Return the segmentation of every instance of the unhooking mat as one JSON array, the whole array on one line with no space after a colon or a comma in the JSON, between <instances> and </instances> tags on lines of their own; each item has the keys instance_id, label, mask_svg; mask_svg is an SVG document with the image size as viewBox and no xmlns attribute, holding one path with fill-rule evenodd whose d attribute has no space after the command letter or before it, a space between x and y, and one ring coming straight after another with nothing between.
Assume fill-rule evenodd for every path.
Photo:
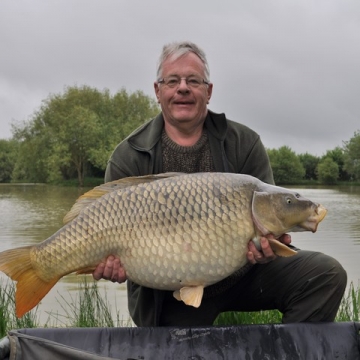
<instances>
[{"instance_id":1,"label":"unhooking mat","mask_svg":"<svg viewBox=\"0 0 360 360\"><path fill-rule=\"evenodd\" d=\"M337 359L360 360L359 340L360 336L360 322L347 322L343 323L323 323L319 324L307 323L294 324L248 325L225 327L181 328L169 328L165 327L153 328L93 328L25 329L9 332L8 337L1 339L0 359L23 360L70 360L96 360L113 359L132 360L173 359L196 360L204 359L209 360L215 359L278 360L317 360L321 359L328 360Z\"/></svg>"}]
</instances>

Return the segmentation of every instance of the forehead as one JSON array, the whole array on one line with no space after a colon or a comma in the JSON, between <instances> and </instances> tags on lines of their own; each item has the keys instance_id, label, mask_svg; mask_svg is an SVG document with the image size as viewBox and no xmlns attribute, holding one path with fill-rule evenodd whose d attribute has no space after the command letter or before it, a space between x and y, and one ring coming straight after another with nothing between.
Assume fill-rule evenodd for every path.
<instances>
[{"instance_id":1,"label":"forehead","mask_svg":"<svg viewBox=\"0 0 360 360\"><path fill-rule=\"evenodd\" d=\"M175 75L185 76L187 75L196 74L204 76L205 67L203 63L199 57L193 53L190 52L175 59L172 57L167 58L163 63L162 70L162 76Z\"/></svg>"}]
</instances>

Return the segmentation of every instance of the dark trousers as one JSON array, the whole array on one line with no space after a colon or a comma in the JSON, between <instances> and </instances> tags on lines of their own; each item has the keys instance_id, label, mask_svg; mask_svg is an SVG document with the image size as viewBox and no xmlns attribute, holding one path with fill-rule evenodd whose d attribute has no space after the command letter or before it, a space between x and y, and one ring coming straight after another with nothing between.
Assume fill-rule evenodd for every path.
<instances>
[{"instance_id":1,"label":"dark trousers","mask_svg":"<svg viewBox=\"0 0 360 360\"><path fill-rule=\"evenodd\" d=\"M299 250L297 254L291 257L278 257L273 261L263 265L254 265L234 286L214 297L204 298L199 308L194 308L174 299L171 292L166 293L160 317L160 326L203 326L212 325L219 313L229 311L254 311L276 309L283 313L283 323L300 322L328 322L334 320L346 287L347 277L346 273L342 266L333 258L318 252Z\"/></svg>"}]
</instances>

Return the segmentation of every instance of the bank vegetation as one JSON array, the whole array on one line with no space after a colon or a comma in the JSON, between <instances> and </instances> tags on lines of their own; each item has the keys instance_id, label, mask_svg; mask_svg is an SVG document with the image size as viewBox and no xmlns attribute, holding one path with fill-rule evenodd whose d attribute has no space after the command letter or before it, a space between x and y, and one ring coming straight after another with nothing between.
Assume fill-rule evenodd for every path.
<instances>
[{"instance_id":1,"label":"bank vegetation","mask_svg":"<svg viewBox=\"0 0 360 360\"><path fill-rule=\"evenodd\" d=\"M93 178L98 184L102 182L107 161L116 145L139 126L156 115L160 109L154 99L145 95L140 91L129 93L124 89L112 95L107 89L102 91L86 86L78 87L66 87L63 93L50 95L26 122L12 124L13 137L9 140L0 140L0 182L23 182L61 184L68 183L81 186L93 184L84 183L86 179ZM309 183L316 184L360 183L360 131L356 129L352 138L343 141L343 146L329 150L321 157L306 153L297 155L288 145L276 149L267 149L273 170L276 185Z\"/></svg>"},{"instance_id":2,"label":"bank vegetation","mask_svg":"<svg viewBox=\"0 0 360 360\"><path fill-rule=\"evenodd\" d=\"M106 294L101 294L97 286L96 282L88 282L85 280L79 284L79 292L77 297L70 302L65 300L62 296L57 297L57 302L54 306L62 308L65 315L59 316L58 310L48 314L48 318L45 323L41 323L39 319L38 307L25 314L21 319L17 318L15 314L15 285L10 282L0 282L0 338L4 337L9 330L25 328L50 327L128 327L135 326L130 318L125 319L120 316L118 311L115 316L111 314L111 307L106 297ZM226 326L246 324L260 324L281 323L282 314L276 310L268 310L270 311L246 312L231 312L221 313L215 321L213 325L222 326ZM348 290L343 298L335 320L337 322L360 321L359 310L360 312L360 288L355 288L351 282Z\"/></svg>"}]
</instances>

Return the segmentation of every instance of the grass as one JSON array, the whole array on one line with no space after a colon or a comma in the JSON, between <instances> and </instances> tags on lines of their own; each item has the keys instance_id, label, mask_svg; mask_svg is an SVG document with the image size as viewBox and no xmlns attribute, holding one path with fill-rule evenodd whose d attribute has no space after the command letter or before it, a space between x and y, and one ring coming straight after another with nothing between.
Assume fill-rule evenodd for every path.
<instances>
[{"instance_id":1,"label":"grass","mask_svg":"<svg viewBox=\"0 0 360 360\"><path fill-rule=\"evenodd\" d=\"M89 283L85 280L78 285L79 289L75 298L70 297L72 301L68 301L60 294L57 302L66 315L61 315L57 313L49 313L48 318L45 324L40 324L39 317L37 314L37 308L25 314L22 318L18 319L15 314L15 287L14 283L10 282L5 283L0 281L0 338L4 337L9 330L24 328L49 327L63 327L111 327L132 326L132 319L122 319L116 310L115 321L111 314L111 308L105 294L103 297L100 293L96 282Z\"/></svg>"},{"instance_id":2,"label":"grass","mask_svg":"<svg viewBox=\"0 0 360 360\"><path fill-rule=\"evenodd\" d=\"M119 311L116 311L116 321L113 319L110 306L105 293L104 297L101 296L96 282L88 283L84 277L85 280L78 285L79 286L78 297L69 302L62 296L60 296L61 301L58 301L65 314L60 317L60 316L52 314L51 316L55 318L58 325L74 327L108 327L131 326L131 319L125 320L120 319Z\"/></svg>"},{"instance_id":3,"label":"grass","mask_svg":"<svg viewBox=\"0 0 360 360\"><path fill-rule=\"evenodd\" d=\"M58 302L66 315L50 314L46 324L40 324L39 322L36 308L29 312L19 319L15 315L15 287L13 283L0 283L0 338L4 337L9 330L22 328L49 327L49 322L53 323L52 327L108 327L133 326L130 319L124 320L120 319L119 312L116 312L116 320L112 318L110 306L105 295L101 296L96 282L89 283L85 281L79 284L79 290L75 299L71 298L71 302L67 301L64 297L60 296ZM275 309L271 311L249 312L229 312L220 314L213 325L267 324L272 323L281 323L281 313ZM339 322L354 321L359 321L360 303L360 287L355 288L351 282L348 292L345 295L342 301L335 321Z\"/></svg>"},{"instance_id":4,"label":"grass","mask_svg":"<svg viewBox=\"0 0 360 360\"><path fill-rule=\"evenodd\" d=\"M213 325L228 325L251 324L258 324L281 323L282 313L276 310L268 310L270 311L250 312L229 312L220 314ZM355 289L353 283L351 283L348 292L344 295L335 320L336 322L359 321L360 303L360 288Z\"/></svg>"},{"instance_id":5,"label":"grass","mask_svg":"<svg viewBox=\"0 0 360 360\"><path fill-rule=\"evenodd\" d=\"M2 285L0 288L0 338L6 335L7 331L12 329L27 328L31 328L38 327L39 323L37 319L37 314L36 310L30 312L24 315L22 318L18 319L15 314L15 304L14 300L15 296L15 288L13 284L6 283L4 287Z\"/></svg>"},{"instance_id":6,"label":"grass","mask_svg":"<svg viewBox=\"0 0 360 360\"><path fill-rule=\"evenodd\" d=\"M360 292L359 285L356 289L351 282L348 293L344 297L341 304L336 317L336 321L340 322L351 321L360 321L359 317L360 307Z\"/></svg>"},{"instance_id":7,"label":"grass","mask_svg":"<svg viewBox=\"0 0 360 360\"><path fill-rule=\"evenodd\" d=\"M225 326L229 325L252 324L264 324L277 323L281 323L282 314L276 310L269 311L247 312L229 312L221 313L217 318L214 323L214 325L221 325Z\"/></svg>"}]
</instances>

